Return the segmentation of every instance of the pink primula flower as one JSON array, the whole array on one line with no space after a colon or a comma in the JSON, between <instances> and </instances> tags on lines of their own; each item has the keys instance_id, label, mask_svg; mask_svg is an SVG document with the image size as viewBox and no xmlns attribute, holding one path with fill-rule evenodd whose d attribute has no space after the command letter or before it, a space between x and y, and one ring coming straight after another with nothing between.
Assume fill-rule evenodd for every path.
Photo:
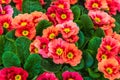
<instances>
[{"instance_id":1,"label":"pink primula flower","mask_svg":"<svg viewBox=\"0 0 120 80\"><path fill-rule=\"evenodd\" d=\"M58 79L55 75L54 73L50 72L44 72L44 73L39 75L36 80L58 80Z\"/></svg>"},{"instance_id":2,"label":"pink primula flower","mask_svg":"<svg viewBox=\"0 0 120 80\"><path fill-rule=\"evenodd\" d=\"M82 76L77 72L72 72L66 71L62 73L63 80L83 80Z\"/></svg>"}]
</instances>

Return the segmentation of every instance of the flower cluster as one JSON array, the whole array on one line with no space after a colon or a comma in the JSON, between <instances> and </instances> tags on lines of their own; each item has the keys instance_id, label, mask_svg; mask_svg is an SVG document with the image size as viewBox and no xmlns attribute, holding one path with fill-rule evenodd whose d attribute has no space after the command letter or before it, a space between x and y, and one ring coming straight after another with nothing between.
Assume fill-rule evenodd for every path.
<instances>
[{"instance_id":1,"label":"flower cluster","mask_svg":"<svg viewBox=\"0 0 120 80\"><path fill-rule=\"evenodd\" d=\"M98 51L97 56L96 56L98 61L99 61L98 65L98 69L102 72L103 72L105 77L111 79L109 80L113 80L117 78L120 78L120 72L118 71L120 71L119 67L120 65L120 61L119 63L120 59L119 56L120 46L120 42L119 41L115 36L119 35L114 33L112 36L106 36L106 37L102 39L102 43L101 44L99 49L98 47Z\"/></svg>"},{"instance_id":2,"label":"flower cluster","mask_svg":"<svg viewBox=\"0 0 120 80\"><path fill-rule=\"evenodd\" d=\"M58 24L59 23L63 23L70 20L73 20L73 14L70 8L70 5L68 1L60 0L52 2L51 6L48 8L46 13L50 21L52 21L54 25Z\"/></svg>"},{"instance_id":3,"label":"flower cluster","mask_svg":"<svg viewBox=\"0 0 120 80\"><path fill-rule=\"evenodd\" d=\"M30 47L30 52L33 53L38 53L44 58L53 58L53 62L57 64L60 64L67 63L73 66L75 66L80 63L82 56L82 51L78 49L74 43L79 39L77 35L79 31L79 29L77 25L75 25L77 24L71 21L69 21L62 24L59 24L55 26L51 26L43 30L43 34L42 37L38 36L36 38L31 44ZM62 35L62 38L59 38L59 35Z\"/></svg>"}]
</instances>

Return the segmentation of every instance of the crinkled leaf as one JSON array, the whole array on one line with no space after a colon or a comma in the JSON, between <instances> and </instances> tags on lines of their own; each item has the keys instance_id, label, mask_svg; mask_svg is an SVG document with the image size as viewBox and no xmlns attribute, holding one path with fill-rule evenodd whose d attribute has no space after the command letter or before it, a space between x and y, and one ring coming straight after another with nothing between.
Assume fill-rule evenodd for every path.
<instances>
[{"instance_id":1,"label":"crinkled leaf","mask_svg":"<svg viewBox=\"0 0 120 80\"><path fill-rule=\"evenodd\" d=\"M52 23L46 20L41 20L43 21L40 21L36 27L36 31L37 35L43 36L42 35L42 31L46 28L52 25Z\"/></svg>"},{"instance_id":2,"label":"crinkled leaf","mask_svg":"<svg viewBox=\"0 0 120 80\"><path fill-rule=\"evenodd\" d=\"M40 66L41 59L39 55L37 54L31 54L31 56L30 54L26 60L25 64L24 65L24 69L28 71L29 75L29 79L31 79L35 76L39 74L41 70L40 71L41 66L40 68L41 64Z\"/></svg>"},{"instance_id":3,"label":"crinkled leaf","mask_svg":"<svg viewBox=\"0 0 120 80\"><path fill-rule=\"evenodd\" d=\"M71 7L71 9L74 15L74 20L78 20L80 16L80 9L78 5L75 5Z\"/></svg>"},{"instance_id":4,"label":"crinkled leaf","mask_svg":"<svg viewBox=\"0 0 120 80\"><path fill-rule=\"evenodd\" d=\"M91 67L94 63L94 59L92 55L91 55L89 51L88 52L87 50L83 52L83 56L85 63L85 67Z\"/></svg>"},{"instance_id":5,"label":"crinkled leaf","mask_svg":"<svg viewBox=\"0 0 120 80\"><path fill-rule=\"evenodd\" d=\"M41 67L42 67L44 71L48 71L56 73L59 71L60 71L60 70L62 66L63 65L53 63L53 61L52 60L44 59L41 61Z\"/></svg>"},{"instance_id":6,"label":"crinkled leaf","mask_svg":"<svg viewBox=\"0 0 120 80\"><path fill-rule=\"evenodd\" d=\"M96 29L96 30L93 36L100 37L104 37L105 36L104 31L100 28Z\"/></svg>"},{"instance_id":7,"label":"crinkled leaf","mask_svg":"<svg viewBox=\"0 0 120 80\"><path fill-rule=\"evenodd\" d=\"M99 78L101 76L100 73L97 73L92 70L89 68L88 67L88 72L90 77L98 79L96 78Z\"/></svg>"},{"instance_id":8,"label":"crinkled leaf","mask_svg":"<svg viewBox=\"0 0 120 80\"><path fill-rule=\"evenodd\" d=\"M84 77L84 80L92 80L92 78L88 77Z\"/></svg>"},{"instance_id":9,"label":"crinkled leaf","mask_svg":"<svg viewBox=\"0 0 120 80\"><path fill-rule=\"evenodd\" d=\"M14 30L7 32L5 36L8 40L13 40L14 42L15 38L15 30Z\"/></svg>"},{"instance_id":10,"label":"crinkled leaf","mask_svg":"<svg viewBox=\"0 0 120 80\"><path fill-rule=\"evenodd\" d=\"M5 67L9 67L14 66L20 67L20 60L18 56L14 53L9 51L7 51L3 53L2 58L3 64Z\"/></svg>"},{"instance_id":11,"label":"crinkled leaf","mask_svg":"<svg viewBox=\"0 0 120 80\"><path fill-rule=\"evenodd\" d=\"M44 12L46 10L43 10L41 5L40 4L39 0L23 0L22 4L23 2L22 7L22 12L25 13L30 13L36 11L40 11Z\"/></svg>"},{"instance_id":12,"label":"crinkled leaf","mask_svg":"<svg viewBox=\"0 0 120 80\"><path fill-rule=\"evenodd\" d=\"M17 55L18 55L20 59L22 64L25 62L30 53L29 48L31 42L28 38L24 37L19 37L18 39L17 37L15 44L16 42L17 50Z\"/></svg>"},{"instance_id":13,"label":"crinkled leaf","mask_svg":"<svg viewBox=\"0 0 120 80\"><path fill-rule=\"evenodd\" d=\"M4 51L5 38L4 34L3 36L2 34L0 37L0 66L2 63L2 55Z\"/></svg>"},{"instance_id":14,"label":"crinkled leaf","mask_svg":"<svg viewBox=\"0 0 120 80\"><path fill-rule=\"evenodd\" d=\"M80 31L79 34L78 46L80 49L83 45L85 41L85 39L84 35L82 31Z\"/></svg>"},{"instance_id":15,"label":"crinkled leaf","mask_svg":"<svg viewBox=\"0 0 120 80\"><path fill-rule=\"evenodd\" d=\"M120 23L116 22L115 23L115 27L112 29L117 32L115 33L120 33Z\"/></svg>"},{"instance_id":16,"label":"crinkled leaf","mask_svg":"<svg viewBox=\"0 0 120 80\"><path fill-rule=\"evenodd\" d=\"M80 63L81 64L77 64L79 65L73 67L73 69L78 70L79 70L83 69L85 64L83 58Z\"/></svg>"},{"instance_id":17,"label":"crinkled leaf","mask_svg":"<svg viewBox=\"0 0 120 80\"><path fill-rule=\"evenodd\" d=\"M101 38L97 37L93 37L89 42L88 47L88 49L92 50L96 52L97 52L97 50L99 47L101 43Z\"/></svg>"},{"instance_id":18,"label":"crinkled leaf","mask_svg":"<svg viewBox=\"0 0 120 80\"><path fill-rule=\"evenodd\" d=\"M17 7L12 7L14 12L13 15L13 17L18 16L16 15L20 14L20 11L15 8Z\"/></svg>"}]
</instances>

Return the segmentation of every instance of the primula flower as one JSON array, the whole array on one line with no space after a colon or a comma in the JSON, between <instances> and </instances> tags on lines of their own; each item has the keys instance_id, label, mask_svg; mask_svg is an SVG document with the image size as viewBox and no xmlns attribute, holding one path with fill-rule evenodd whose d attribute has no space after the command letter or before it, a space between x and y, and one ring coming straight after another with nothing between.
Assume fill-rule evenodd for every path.
<instances>
[{"instance_id":1,"label":"primula flower","mask_svg":"<svg viewBox=\"0 0 120 80\"><path fill-rule=\"evenodd\" d=\"M3 29L1 25L0 27L0 35L4 34L3 33Z\"/></svg>"},{"instance_id":2,"label":"primula flower","mask_svg":"<svg viewBox=\"0 0 120 80\"><path fill-rule=\"evenodd\" d=\"M63 59L65 62L66 63L70 64L71 66L75 66L80 63L80 62L82 58L82 51L78 49L75 45L76 44L68 44L65 49L65 52L62 57L63 57Z\"/></svg>"},{"instance_id":3,"label":"primula flower","mask_svg":"<svg viewBox=\"0 0 120 80\"><path fill-rule=\"evenodd\" d=\"M3 7L2 6L1 4L0 7L0 16L7 15L8 15L12 17L13 13L13 7L12 9L11 5L7 5Z\"/></svg>"},{"instance_id":4,"label":"primula flower","mask_svg":"<svg viewBox=\"0 0 120 80\"><path fill-rule=\"evenodd\" d=\"M120 44L118 40L115 39L110 36L106 36L106 37L102 39L102 44L101 42L100 48L103 52L107 54L108 53L113 56L117 54L118 54L119 48L120 48Z\"/></svg>"},{"instance_id":5,"label":"primula flower","mask_svg":"<svg viewBox=\"0 0 120 80\"><path fill-rule=\"evenodd\" d=\"M62 73L63 80L83 80L82 76L77 72L72 72L66 71Z\"/></svg>"},{"instance_id":6,"label":"primula flower","mask_svg":"<svg viewBox=\"0 0 120 80\"><path fill-rule=\"evenodd\" d=\"M66 41L70 43L74 43L78 41L79 40L79 36L75 35L73 35L68 38L64 38L65 40Z\"/></svg>"},{"instance_id":7,"label":"primula flower","mask_svg":"<svg viewBox=\"0 0 120 80\"><path fill-rule=\"evenodd\" d=\"M38 23L39 22L42 20L48 20L48 19L47 15L41 12L35 11L31 13L31 14L33 18L33 20L32 20L35 25L35 27Z\"/></svg>"},{"instance_id":8,"label":"primula flower","mask_svg":"<svg viewBox=\"0 0 120 80\"><path fill-rule=\"evenodd\" d=\"M98 70L104 73L104 77L110 79L108 80L112 80L119 79L120 77L119 66L118 61L114 58L109 58L111 59L103 60L103 61L98 63Z\"/></svg>"},{"instance_id":9,"label":"primula flower","mask_svg":"<svg viewBox=\"0 0 120 80\"><path fill-rule=\"evenodd\" d=\"M70 9L70 5L67 1L61 0L59 0L54 2L50 5L57 7L55 8L66 9Z\"/></svg>"},{"instance_id":10,"label":"primula flower","mask_svg":"<svg viewBox=\"0 0 120 80\"><path fill-rule=\"evenodd\" d=\"M0 4L9 4L11 1L12 0L0 0Z\"/></svg>"},{"instance_id":11,"label":"primula flower","mask_svg":"<svg viewBox=\"0 0 120 80\"><path fill-rule=\"evenodd\" d=\"M106 0L86 0L85 7L89 10L95 10L106 9L107 8L107 4Z\"/></svg>"},{"instance_id":12,"label":"primula flower","mask_svg":"<svg viewBox=\"0 0 120 80\"><path fill-rule=\"evenodd\" d=\"M26 36L27 37L31 40L35 37L36 33L36 31L35 27L28 26L26 27L21 27L16 29L15 34L16 37Z\"/></svg>"},{"instance_id":13,"label":"primula flower","mask_svg":"<svg viewBox=\"0 0 120 80\"><path fill-rule=\"evenodd\" d=\"M98 52L96 56L97 60L100 62L103 60L109 59L109 58L113 57L111 54L107 53L106 54L104 50L103 52L100 48L98 48Z\"/></svg>"},{"instance_id":14,"label":"primula flower","mask_svg":"<svg viewBox=\"0 0 120 80\"><path fill-rule=\"evenodd\" d=\"M55 39L58 35L58 28L53 26L52 26L48 27L48 28L43 30L43 36L41 37L49 38L47 39L51 40Z\"/></svg>"},{"instance_id":15,"label":"primula flower","mask_svg":"<svg viewBox=\"0 0 120 80\"><path fill-rule=\"evenodd\" d=\"M41 5L45 5L47 3L43 0L39 0Z\"/></svg>"},{"instance_id":16,"label":"primula flower","mask_svg":"<svg viewBox=\"0 0 120 80\"><path fill-rule=\"evenodd\" d=\"M34 27L34 25L32 21L33 19L32 15L25 13L27 14L18 14L20 15L16 16L15 17L12 21L12 23L14 28L27 27L29 26Z\"/></svg>"},{"instance_id":17,"label":"primula flower","mask_svg":"<svg viewBox=\"0 0 120 80\"><path fill-rule=\"evenodd\" d=\"M51 22L55 25L58 23L56 19L57 15L56 14L56 8L53 6L52 6L48 8L46 14Z\"/></svg>"},{"instance_id":18,"label":"primula flower","mask_svg":"<svg viewBox=\"0 0 120 80\"><path fill-rule=\"evenodd\" d=\"M16 3L16 8L21 11L22 9L22 4L23 0L13 0L14 3Z\"/></svg>"},{"instance_id":19,"label":"primula flower","mask_svg":"<svg viewBox=\"0 0 120 80\"><path fill-rule=\"evenodd\" d=\"M63 64L64 62L62 56L65 52L65 49L68 44L60 38L58 39L56 39L50 42L48 46L49 48L49 54L53 59L54 63L59 64Z\"/></svg>"},{"instance_id":20,"label":"primula flower","mask_svg":"<svg viewBox=\"0 0 120 80\"><path fill-rule=\"evenodd\" d=\"M0 80L27 80L28 74L24 69L16 67L12 67L8 68L4 68L0 70Z\"/></svg>"},{"instance_id":21,"label":"primula flower","mask_svg":"<svg viewBox=\"0 0 120 80\"><path fill-rule=\"evenodd\" d=\"M7 15L5 17L4 15L1 19L0 17L0 27L2 27L8 30L8 31L13 29L13 27L11 23L12 23L12 17L11 17Z\"/></svg>"},{"instance_id":22,"label":"primula flower","mask_svg":"<svg viewBox=\"0 0 120 80\"><path fill-rule=\"evenodd\" d=\"M117 10L118 8L117 9L117 5L115 1L116 0L106 0L107 2L107 6L108 6L106 10L107 12L108 10L108 13L112 15L116 15Z\"/></svg>"},{"instance_id":23,"label":"primula flower","mask_svg":"<svg viewBox=\"0 0 120 80\"><path fill-rule=\"evenodd\" d=\"M43 37L37 36L34 41L30 44L30 52L33 53L38 53L44 58L48 58L49 57L48 52L48 46L49 40L48 39Z\"/></svg>"},{"instance_id":24,"label":"primula flower","mask_svg":"<svg viewBox=\"0 0 120 80\"><path fill-rule=\"evenodd\" d=\"M36 80L58 80L58 79L55 75L54 73L50 72L44 72L44 73L39 75Z\"/></svg>"},{"instance_id":25,"label":"primula flower","mask_svg":"<svg viewBox=\"0 0 120 80\"><path fill-rule=\"evenodd\" d=\"M109 24L108 23L111 17L105 12L101 11L89 11L88 15L89 15L95 24L100 26L105 24Z\"/></svg>"},{"instance_id":26,"label":"primula flower","mask_svg":"<svg viewBox=\"0 0 120 80\"><path fill-rule=\"evenodd\" d=\"M63 23L74 19L72 11L69 9L63 9L65 10L61 9L57 9L56 15L56 19L58 22L59 23Z\"/></svg>"},{"instance_id":27,"label":"primula flower","mask_svg":"<svg viewBox=\"0 0 120 80\"><path fill-rule=\"evenodd\" d=\"M64 22L66 23L56 25L57 28L58 26L60 33L61 33L63 38L68 38L72 36L73 35L77 35L79 32L79 28L76 23L75 23L72 21L67 21L69 22Z\"/></svg>"},{"instance_id":28,"label":"primula flower","mask_svg":"<svg viewBox=\"0 0 120 80\"><path fill-rule=\"evenodd\" d=\"M42 37L37 36L36 38L39 39L40 43L39 48L39 54L44 58L48 58L49 57L48 52L48 45L49 41L48 38Z\"/></svg>"},{"instance_id":29,"label":"primula flower","mask_svg":"<svg viewBox=\"0 0 120 80\"><path fill-rule=\"evenodd\" d=\"M120 34L117 34L115 31L112 35L112 37L120 42Z\"/></svg>"}]
</instances>

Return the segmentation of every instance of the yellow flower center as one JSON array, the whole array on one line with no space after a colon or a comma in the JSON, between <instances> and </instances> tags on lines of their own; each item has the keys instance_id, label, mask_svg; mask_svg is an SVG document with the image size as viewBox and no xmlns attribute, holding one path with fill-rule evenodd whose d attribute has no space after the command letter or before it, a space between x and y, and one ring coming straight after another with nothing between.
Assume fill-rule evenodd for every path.
<instances>
[{"instance_id":1,"label":"yellow flower center","mask_svg":"<svg viewBox=\"0 0 120 80\"><path fill-rule=\"evenodd\" d=\"M95 16L95 21L99 23L100 22L101 22L100 18L96 17Z\"/></svg>"},{"instance_id":2,"label":"yellow flower center","mask_svg":"<svg viewBox=\"0 0 120 80\"><path fill-rule=\"evenodd\" d=\"M61 48L57 48L56 53L56 54L60 56L61 54L62 56L63 50L62 48Z\"/></svg>"},{"instance_id":3,"label":"yellow flower center","mask_svg":"<svg viewBox=\"0 0 120 80\"><path fill-rule=\"evenodd\" d=\"M111 51L112 47L109 45L107 45L106 48L108 51Z\"/></svg>"},{"instance_id":4,"label":"yellow flower center","mask_svg":"<svg viewBox=\"0 0 120 80\"><path fill-rule=\"evenodd\" d=\"M6 1L7 0L2 0L2 3L5 3Z\"/></svg>"},{"instance_id":5,"label":"yellow flower center","mask_svg":"<svg viewBox=\"0 0 120 80\"><path fill-rule=\"evenodd\" d=\"M62 19L66 19L67 17L67 15L66 14L62 14L61 17Z\"/></svg>"},{"instance_id":6,"label":"yellow flower center","mask_svg":"<svg viewBox=\"0 0 120 80\"><path fill-rule=\"evenodd\" d=\"M58 7L63 9L64 7L64 5L63 4L59 4Z\"/></svg>"},{"instance_id":7,"label":"yellow flower center","mask_svg":"<svg viewBox=\"0 0 120 80\"><path fill-rule=\"evenodd\" d=\"M56 14L55 13L51 13L50 17L51 16L53 18L57 17L56 16Z\"/></svg>"},{"instance_id":8,"label":"yellow flower center","mask_svg":"<svg viewBox=\"0 0 120 80\"><path fill-rule=\"evenodd\" d=\"M104 53L101 57L103 59L107 59L107 57Z\"/></svg>"},{"instance_id":9,"label":"yellow flower center","mask_svg":"<svg viewBox=\"0 0 120 80\"><path fill-rule=\"evenodd\" d=\"M9 28L9 24L6 22L4 22L3 25L4 28Z\"/></svg>"},{"instance_id":10,"label":"yellow flower center","mask_svg":"<svg viewBox=\"0 0 120 80\"><path fill-rule=\"evenodd\" d=\"M70 32L70 28L65 28L64 31L65 33L69 33Z\"/></svg>"},{"instance_id":11,"label":"yellow flower center","mask_svg":"<svg viewBox=\"0 0 120 80\"><path fill-rule=\"evenodd\" d=\"M73 78L69 78L68 80L75 80Z\"/></svg>"},{"instance_id":12,"label":"yellow flower center","mask_svg":"<svg viewBox=\"0 0 120 80\"><path fill-rule=\"evenodd\" d=\"M38 48L34 48L34 52L37 53L38 53Z\"/></svg>"},{"instance_id":13,"label":"yellow flower center","mask_svg":"<svg viewBox=\"0 0 120 80\"><path fill-rule=\"evenodd\" d=\"M106 68L106 70L108 74L112 74L113 72L112 68L108 68L110 67Z\"/></svg>"},{"instance_id":14,"label":"yellow flower center","mask_svg":"<svg viewBox=\"0 0 120 80\"><path fill-rule=\"evenodd\" d=\"M93 3L92 6L92 8L98 8L99 4L98 6L98 3Z\"/></svg>"},{"instance_id":15,"label":"yellow flower center","mask_svg":"<svg viewBox=\"0 0 120 80\"><path fill-rule=\"evenodd\" d=\"M15 80L22 80L21 77L22 79L21 75L16 75L15 78Z\"/></svg>"},{"instance_id":16,"label":"yellow flower center","mask_svg":"<svg viewBox=\"0 0 120 80\"><path fill-rule=\"evenodd\" d=\"M27 36L29 33L29 31L25 30L23 30L22 33L23 36Z\"/></svg>"},{"instance_id":17,"label":"yellow flower center","mask_svg":"<svg viewBox=\"0 0 120 80\"><path fill-rule=\"evenodd\" d=\"M26 26L28 24L26 22L22 22L21 25L22 26Z\"/></svg>"},{"instance_id":18,"label":"yellow flower center","mask_svg":"<svg viewBox=\"0 0 120 80\"><path fill-rule=\"evenodd\" d=\"M52 33L49 35L49 39L54 39L55 38L55 34L53 33Z\"/></svg>"},{"instance_id":19,"label":"yellow flower center","mask_svg":"<svg viewBox=\"0 0 120 80\"><path fill-rule=\"evenodd\" d=\"M68 58L71 59L72 59L74 55L73 54L72 52L69 52L67 55Z\"/></svg>"},{"instance_id":20,"label":"yellow flower center","mask_svg":"<svg viewBox=\"0 0 120 80\"><path fill-rule=\"evenodd\" d=\"M42 46L43 49L47 47L46 46L45 44L43 45Z\"/></svg>"},{"instance_id":21,"label":"yellow flower center","mask_svg":"<svg viewBox=\"0 0 120 80\"><path fill-rule=\"evenodd\" d=\"M1 14L6 14L6 11L2 10Z\"/></svg>"}]
</instances>

